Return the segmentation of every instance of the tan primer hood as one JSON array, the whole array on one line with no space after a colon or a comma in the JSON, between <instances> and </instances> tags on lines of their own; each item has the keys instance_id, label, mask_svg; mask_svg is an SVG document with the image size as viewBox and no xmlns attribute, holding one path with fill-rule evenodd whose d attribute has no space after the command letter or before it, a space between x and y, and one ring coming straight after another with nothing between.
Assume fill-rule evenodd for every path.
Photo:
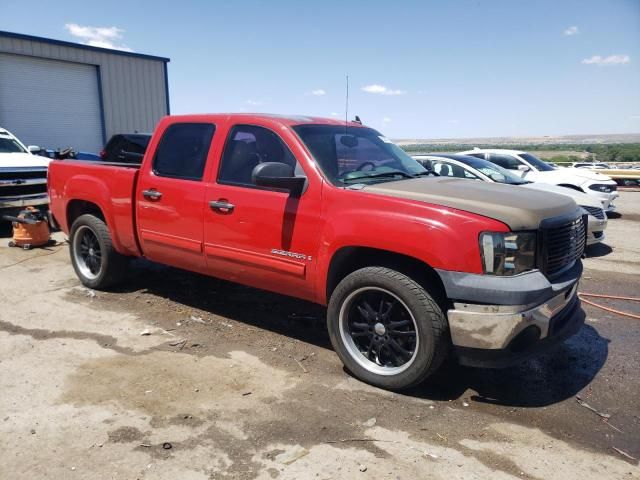
<instances>
[{"instance_id":1,"label":"tan primer hood","mask_svg":"<svg viewBox=\"0 0 640 480\"><path fill-rule=\"evenodd\" d=\"M578 215L578 207L572 198L563 195L538 191L517 186L454 178L419 178L368 185L363 188L365 192L409 199L452 208L473 213L498 220L508 225L512 231L537 229L542 220L574 212Z\"/></svg>"}]
</instances>

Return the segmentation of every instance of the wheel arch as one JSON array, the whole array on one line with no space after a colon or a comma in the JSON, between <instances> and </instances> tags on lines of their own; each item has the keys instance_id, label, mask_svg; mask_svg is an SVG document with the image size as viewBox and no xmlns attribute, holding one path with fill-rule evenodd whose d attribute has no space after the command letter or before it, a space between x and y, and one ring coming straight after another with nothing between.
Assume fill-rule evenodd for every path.
<instances>
[{"instance_id":1,"label":"wheel arch","mask_svg":"<svg viewBox=\"0 0 640 480\"><path fill-rule=\"evenodd\" d=\"M342 279L351 273L362 268L374 266L386 267L395 270L408 276L423 286L436 301L444 313L450 307L443 282L435 269L420 259L407 255L387 250L369 247L357 246L345 246L336 251L331 258L327 273L325 291L327 303L333 292Z\"/></svg>"},{"instance_id":2,"label":"wheel arch","mask_svg":"<svg viewBox=\"0 0 640 480\"><path fill-rule=\"evenodd\" d=\"M99 205L91 201L76 199L72 199L67 203L66 212L66 220L69 230L76 219L80 216L86 214L92 214L106 223L105 215Z\"/></svg>"}]
</instances>

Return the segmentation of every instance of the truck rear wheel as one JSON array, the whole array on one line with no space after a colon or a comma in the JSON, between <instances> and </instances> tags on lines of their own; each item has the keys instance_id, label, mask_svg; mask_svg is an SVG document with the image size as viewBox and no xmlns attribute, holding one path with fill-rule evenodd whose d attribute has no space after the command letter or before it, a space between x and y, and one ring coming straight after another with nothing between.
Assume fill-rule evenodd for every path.
<instances>
[{"instance_id":1,"label":"truck rear wheel","mask_svg":"<svg viewBox=\"0 0 640 480\"><path fill-rule=\"evenodd\" d=\"M329 301L327 322L332 345L347 369L356 377L378 387L394 390L404 389L420 383L437 370L445 358L449 349L446 317L438 305L422 286L408 276L388 268L380 267L368 267L356 271L344 278L335 289Z\"/></svg>"},{"instance_id":2,"label":"truck rear wheel","mask_svg":"<svg viewBox=\"0 0 640 480\"><path fill-rule=\"evenodd\" d=\"M91 214L86 214L78 217L72 225L70 233L70 251L72 264L76 273L83 285L89 288L101 290L109 288L122 280L126 272L128 261L127 257L120 254L113 248L110 232L104 221Z\"/></svg>"}]
</instances>

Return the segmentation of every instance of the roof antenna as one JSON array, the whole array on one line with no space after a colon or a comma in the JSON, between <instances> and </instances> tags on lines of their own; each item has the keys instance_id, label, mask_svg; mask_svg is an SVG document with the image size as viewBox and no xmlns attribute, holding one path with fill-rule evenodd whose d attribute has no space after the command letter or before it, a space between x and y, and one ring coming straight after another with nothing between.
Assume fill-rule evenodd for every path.
<instances>
[{"instance_id":1,"label":"roof antenna","mask_svg":"<svg viewBox=\"0 0 640 480\"><path fill-rule=\"evenodd\" d=\"M347 74L346 79L346 91L345 112L345 135L347 135L348 121L348 117L349 97L349 77Z\"/></svg>"}]
</instances>

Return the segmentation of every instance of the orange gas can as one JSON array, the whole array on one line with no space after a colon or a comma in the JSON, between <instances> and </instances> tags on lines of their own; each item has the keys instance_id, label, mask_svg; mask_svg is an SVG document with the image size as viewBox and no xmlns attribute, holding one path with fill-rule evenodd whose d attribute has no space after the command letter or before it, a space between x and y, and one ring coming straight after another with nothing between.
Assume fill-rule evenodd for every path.
<instances>
[{"instance_id":1,"label":"orange gas can","mask_svg":"<svg viewBox=\"0 0 640 480\"><path fill-rule=\"evenodd\" d=\"M43 213L33 207L28 207L19 213L17 217L4 216L5 219L12 221L13 229L13 236L12 240L8 246L15 246L26 249L45 245L49 243L50 239L50 232L47 220Z\"/></svg>"}]
</instances>

